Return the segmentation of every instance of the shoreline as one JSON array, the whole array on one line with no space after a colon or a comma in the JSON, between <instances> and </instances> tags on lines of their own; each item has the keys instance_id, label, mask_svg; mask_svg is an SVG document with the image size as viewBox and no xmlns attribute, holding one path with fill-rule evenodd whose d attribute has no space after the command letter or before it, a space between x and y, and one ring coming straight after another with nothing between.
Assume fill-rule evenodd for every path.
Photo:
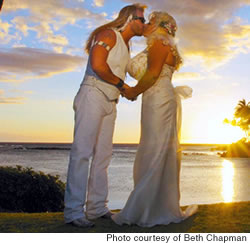
<instances>
[{"instance_id":1,"label":"shoreline","mask_svg":"<svg viewBox=\"0 0 250 243\"><path fill-rule=\"evenodd\" d=\"M224 202L206 203L194 203L182 205L179 206L183 209L191 205L197 205L198 207L203 206L211 206L221 204L230 204L245 203L249 203L250 205L250 201L246 200L247 201L240 201ZM44 212L38 212L32 213L16 211L6 210L0 206L0 216L3 213L16 214L20 213L27 214L39 214L46 213ZM118 208L113 208L109 207L110 211L114 212L118 212L122 209ZM47 213L61 213L63 212L45 212Z\"/></svg>"},{"instance_id":2,"label":"shoreline","mask_svg":"<svg viewBox=\"0 0 250 243\"><path fill-rule=\"evenodd\" d=\"M185 208L189 206L190 205L197 205L198 207L203 206L211 206L221 204L230 204L245 203L249 203L250 205L250 200L246 199L248 200L238 200L230 202L220 201L210 203L208 202L202 203L204 202L198 203L200 202L196 203L190 203L180 204L181 209L182 208ZM109 200L108 206L110 210L115 212L121 210L119 209L123 207L124 205L125 207L126 198L123 204L122 202L122 207L117 206L113 206L113 204L115 205L119 204L120 206L120 203L116 203L114 201L112 205ZM0 214L1 212L1 207L0 209Z\"/></svg>"},{"instance_id":3,"label":"shoreline","mask_svg":"<svg viewBox=\"0 0 250 243\"><path fill-rule=\"evenodd\" d=\"M161 225L150 228L144 228L133 225L129 226L125 225L121 226L116 225L112 220L102 219L98 219L94 221L96 226L92 228L79 228L69 225L64 224L63 216L63 212L47 213L0 213L0 232L3 233L165 233L169 232L176 233L206 233L210 232L219 233L250 233L250 219L249 215L250 207L250 201L243 201L245 202L223 203L209 204L199 205L198 212L194 215L182 222L177 224L173 223L166 225ZM114 212L118 212L118 210L111 210Z\"/></svg>"}]
</instances>

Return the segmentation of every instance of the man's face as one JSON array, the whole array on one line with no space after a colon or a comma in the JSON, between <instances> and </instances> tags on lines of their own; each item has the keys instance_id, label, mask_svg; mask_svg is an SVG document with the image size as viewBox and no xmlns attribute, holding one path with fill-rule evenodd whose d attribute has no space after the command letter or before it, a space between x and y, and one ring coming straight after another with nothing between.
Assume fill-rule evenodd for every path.
<instances>
[{"instance_id":1,"label":"man's face","mask_svg":"<svg viewBox=\"0 0 250 243\"><path fill-rule=\"evenodd\" d=\"M135 15L133 16L135 17L142 18L140 19L133 19L131 23L131 28L135 35L136 36L142 36L144 29L145 26L143 22L144 16L143 11L139 10L137 10Z\"/></svg>"}]
</instances>

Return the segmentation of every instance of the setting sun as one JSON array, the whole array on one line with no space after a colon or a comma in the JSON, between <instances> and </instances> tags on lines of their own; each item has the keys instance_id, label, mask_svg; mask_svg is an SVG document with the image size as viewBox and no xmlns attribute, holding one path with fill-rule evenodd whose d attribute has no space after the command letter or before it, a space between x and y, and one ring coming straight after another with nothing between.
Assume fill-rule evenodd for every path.
<instances>
[{"instance_id":1,"label":"setting sun","mask_svg":"<svg viewBox=\"0 0 250 243\"><path fill-rule=\"evenodd\" d=\"M182 133L183 141L181 142L188 143L204 143L225 144L229 144L237 141L241 139L245 135L243 131L238 127L232 126L229 124L222 123L226 116L227 118L227 113L223 113L215 110L211 110L202 113L198 112L194 115L192 117L188 116L183 120L183 126Z\"/></svg>"},{"instance_id":2,"label":"setting sun","mask_svg":"<svg viewBox=\"0 0 250 243\"><path fill-rule=\"evenodd\" d=\"M234 127L226 124L218 124L214 129L212 135L213 133L214 139L214 143L218 143L229 144L237 141L243 137L244 135L243 131L238 127Z\"/></svg>"}]
</instances>

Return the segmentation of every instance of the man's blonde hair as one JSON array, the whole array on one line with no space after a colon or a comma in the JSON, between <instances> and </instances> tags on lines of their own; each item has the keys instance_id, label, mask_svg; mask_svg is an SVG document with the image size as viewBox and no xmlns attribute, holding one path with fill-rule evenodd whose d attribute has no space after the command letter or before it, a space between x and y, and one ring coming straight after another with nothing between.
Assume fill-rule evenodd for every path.
<instances>
[{"instance_id":1,"label":"man's blonde hair","mask_svg":"<svg viewBox=\"0 0 250 243\"><path fill-rule=\"evenodd\" d=\"M148 6L137 3L136 4L130 5L127 6L121 9L117 18L114 20L95 29L90 35L86 43L85 51L88 53L90 52L91 47L93 40L97 34L103 30L109 29L112 28L116 28L118 29L122 27L127 21L130 15L135 16L137 10L144 11L144 9Z\"/></svg>"}]
</instances>

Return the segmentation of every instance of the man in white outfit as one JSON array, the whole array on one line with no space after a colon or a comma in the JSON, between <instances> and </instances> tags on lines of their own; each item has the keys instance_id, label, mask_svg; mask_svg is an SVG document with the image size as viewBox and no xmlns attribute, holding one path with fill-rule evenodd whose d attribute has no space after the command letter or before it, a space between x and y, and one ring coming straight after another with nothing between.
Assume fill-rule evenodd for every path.
<instances>
[{"instance_id":1,"label":"man in white outfit","mask_svg":"<svg viewBox=\"0 0 250 243\"><path fill-rule=\"evenodd\" d=\"M101 217L106 218L110 218L112 214L107 207L108 186L107 175L107 171L112 155L112 142L114 127L116 116L116 106L120 93L126 91L129 86L124 83L126 67L130 57L129 50L129 40L134 36L141 36L143 32L145 20L143 14L145 6L138 4L134 4L125 7L121 10L118 17L113 21L94 30L87 41L86 50L89 55L88 63L84 79L74 101L75 118L74 139L71 150L66 189L65 194L65 208L64 212L65 222L80 227L91 227L95 224L89 220ZM89 161L92 156L91 166L89 175ZM83 211L86 200L86 212Z\"/></svg>"}]
</instances>

